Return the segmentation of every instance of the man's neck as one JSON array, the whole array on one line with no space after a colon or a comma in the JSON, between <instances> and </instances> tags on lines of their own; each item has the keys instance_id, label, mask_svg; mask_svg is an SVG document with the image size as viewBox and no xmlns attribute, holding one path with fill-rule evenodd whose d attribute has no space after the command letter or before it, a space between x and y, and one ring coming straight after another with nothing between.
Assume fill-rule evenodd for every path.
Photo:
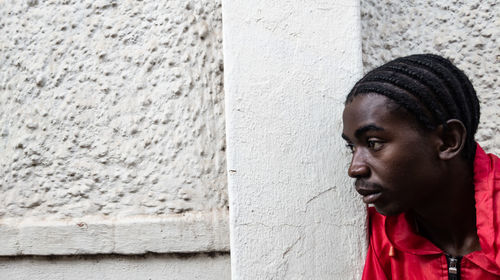
<instances>
[{"instance_id":1,"label":"man's neck","mask_svg":"<svg viewBox=\"0 0 500 280\"><path fill-rule=\"evenodd\" d=\"M455 256L462 256L480 249L479 239L477 234L476 221L476 215L473 180L473 170L467 163L460 161L453 164L443 181L443 185L429 203L413 211L417 228L420 234L427 238L437 246L450 255ZM461 172L464 170L468 170L468 172Z\"/></svg>"}]
</instances>

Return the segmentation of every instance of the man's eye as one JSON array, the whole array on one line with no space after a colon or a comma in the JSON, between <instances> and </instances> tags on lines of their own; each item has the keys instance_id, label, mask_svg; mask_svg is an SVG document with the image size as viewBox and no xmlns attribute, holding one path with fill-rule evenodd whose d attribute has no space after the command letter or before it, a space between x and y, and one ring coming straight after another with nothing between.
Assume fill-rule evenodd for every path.
<instances>
[{"instance_id":1,"label":"man's eye","mask_svg":"<svg viewBox=\"0 0 500 280\"><path fill-rule=\"evenodd\" d=\"M379 141L369 140L368 139L367 144L370 149L376 150L380 150L378 149L382 148L382 142Z\"/></svg>"}]
</instances>

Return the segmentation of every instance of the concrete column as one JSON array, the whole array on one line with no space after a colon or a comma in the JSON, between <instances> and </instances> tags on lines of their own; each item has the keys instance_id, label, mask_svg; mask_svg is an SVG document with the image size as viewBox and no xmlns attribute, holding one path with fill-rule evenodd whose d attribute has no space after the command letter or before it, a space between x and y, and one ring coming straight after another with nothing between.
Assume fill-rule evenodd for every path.
<instances>
[{"instance_id":1,"label":"concrete column","mask_svg":"<svg viewBox=\"0 0 500 280\"><path fill-rule=\"evenodd\" d=\"M226 0L223 4L223 33L226 105L227 157L229 184L232 274L233 280L246 279L360 279L365 250L365 209L356 195L346 173L349 156L340 137L342 129L341 115L345 95L362 73L359 4L358 0L318 1L260 1Z\"/></svg>"}]
</instances>

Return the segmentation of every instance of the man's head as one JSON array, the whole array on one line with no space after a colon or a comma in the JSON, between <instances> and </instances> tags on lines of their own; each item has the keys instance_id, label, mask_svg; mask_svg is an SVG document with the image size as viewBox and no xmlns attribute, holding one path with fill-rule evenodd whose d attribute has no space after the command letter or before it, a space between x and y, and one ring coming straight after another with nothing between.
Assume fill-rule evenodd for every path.
<instances>
[{"instance_id":1,"label":"man's head","mask_svg":"<svg viewBox=\"0 0 500 280\"><path fill-rule=\"evenodd\" d=\"M479 103L475 92L468 78L448 60L436 55L414 55L406 57L399 58L373 70L367 74L355 85L347 97L343 118L344 124L343 136L354 153L349 171L350 176L356 178L356 188L364 197L365 202L374 204L379 212L388 215L396 214L422 203L438 190L436 186L448 172L446 166L447 162L459 160L470 163L473 159L475 152L474 136L479 122Z\"/></svg>"}]
</instances>

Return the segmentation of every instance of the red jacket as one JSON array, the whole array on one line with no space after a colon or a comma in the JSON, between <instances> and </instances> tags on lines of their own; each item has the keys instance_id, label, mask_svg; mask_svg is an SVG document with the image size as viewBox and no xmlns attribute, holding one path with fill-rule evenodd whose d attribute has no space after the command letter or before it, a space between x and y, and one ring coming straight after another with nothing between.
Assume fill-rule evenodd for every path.
<instances>
[{"instance_id":1,"label":"red jacket","mask_svg":"<svg viewBox=\"0 0 500 280\"><path fill-rule=\"evenodd\" d=\"M448 266L446 256L442 250L423 237L416 234L408 222L404 213L396 216L386 217L376 212L375 208L369 207L368 211L370 232L369 246L362 279L370 280L377 279L409 280L414 279L448 279ZM462 280L468 280L479 279L483 280L494 279L500 279L500 159L493 155L485 153L478 145L474 162L474 176L477 229L481 247L481 251L475 251L463 257L460 263L460 274Z\"/></svg>"}]
</instances>

